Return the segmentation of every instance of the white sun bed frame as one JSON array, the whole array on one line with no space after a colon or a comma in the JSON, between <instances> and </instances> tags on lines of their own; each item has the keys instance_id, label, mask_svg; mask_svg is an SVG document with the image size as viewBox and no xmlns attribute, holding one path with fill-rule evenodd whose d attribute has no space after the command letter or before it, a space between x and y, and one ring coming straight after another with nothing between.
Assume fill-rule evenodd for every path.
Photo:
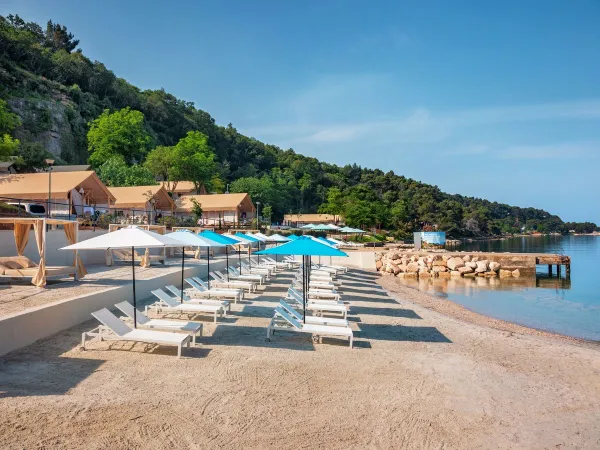
<instances>
[{"instance_id":1,"label":"white sun bed frame","mask_svg":"<svg viewBox=\"0 0 600 450\"><path fill-rule=\"evenodd\" d=\"M178 350L177 355L180 359L183 346L189 347L192 340L190 334L182 334L170 332L142 329L132 329L107 309L104 308L91 314L96 318L102 325L88 332L82 333L82 349L86 350L86 342L88 337L100 341L119 341L140 342L161 345L167 345L176 346Z\"/></svg>"},{"instance_id":2,"label":"white sun bed frame","mask_svg":"<svg viewBox=\"0 0 600 450\"><path fill-rule=\"evenodd\" d=\"M239 288L235 289L227 289L213 288L209 289L206 285L197 283L196 281L191 278L186 278L184 281L192 288L185 289L184 293L192 298L196 297L217 298L232 300L236 303L243 298L243 289Z\"/></svg>"},{"instance_id":3,"label":"white sun bed frame","mask_svg":"<svg viewBox=\"0 0 600 450\"><path fill-rule=\"evenodd\" d=\"M312 334L313 340L317 339L322 344L322 336L330 336L343 337L348 339L350 348L353 348L353 333L350 327L331 326L311 324L307 323L303 324L278 305L275 309L275 315L267 327L267 340L270 340L271 336L277 331L285 331ZM275 316L281 317L286 322L283 324L276 320Z\"/></svg>"},{"instance_id":4,"label":"white sun bed frame","mask_svg":"<svg viewBox=\"0 0 600 450\"><path fill-rule=\"evenodd\" d=\"M181 303L177 300L171 297L161 289L157 289L150 292L157 297L159 301L151 305L146 306L145 310L146 316L149 311L153 310L157 313L174 314L183 314L196 316L201 314L208 315L214 315L214 323L217 323L217 317L225 315L223 306L203 305L199 304Z\"/></svg>"},{"instance_id":5,"label":"white sun bed frame","mask_svg":"<svg viewBox=\"0 0 600 450\"><path fill-rule=\"evenodd\" d=\"M257 282L234 279L231 276L229 282L219 270L214 272L210 272L209 275L213 280L211 283L211 289L213 285L218 288L236 288L247 289L249 293L254 292L256 289ZM192 277L193 280L201 284L205 283L198 277Z\"/></svg>"},{"instance_id":6,"label":"white sun bed frame","mask_svg":"<svg viewBox=\"0 0 600 450\"><path fill-rule=\"evenodd\" d=\"M138 310L135 313L136 320L139 327L173 332L178 331L184 332L193 337L193 343L197 344L197 337L201 337L203 332L203 324L195 322L185 322L173 320L157 319L150 319L142 312ZM133 305L126 301L118 303L114 305L122 312L133 322L134 318L134 309Z\"/></svg>"},{"instance_id":7,"label":"white sun bed frame","mask_svg":"<svg viewBox=\"0 0 600 450\"><path fill-rule=\"evenodd\" d=\"M191 304L210 305L219 306L223 307L225 315L231 310L231 303L227 300L212 300L204 298L194 298L187 295L184 292L182 297L182 291L173 285L167 285L166 289L171 292L176 300L180 300L183 296L183 303Z\"/></svg>"}]
</instances>

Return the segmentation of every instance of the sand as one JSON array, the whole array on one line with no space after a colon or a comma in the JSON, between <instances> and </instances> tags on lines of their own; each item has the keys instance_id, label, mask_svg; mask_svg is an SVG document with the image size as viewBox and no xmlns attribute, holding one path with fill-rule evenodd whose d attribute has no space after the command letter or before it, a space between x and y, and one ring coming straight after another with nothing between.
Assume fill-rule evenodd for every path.
<instances>
[{"instance_id":1,"label":"sand","mask_svg":"<svg viewBox=\"0 0 600 450\"><path fill-rule=\"evenodd\" d=\"M352 324L357 338L352 351L343 340L327 339L320 345L303 335L276 335L271 342L265 342L265 328L274 305L290 281L290 274L279 275L276 282L244 303L233 306L233 315L216 326L207 320L201 347L184 350L184 358L176 360L174 348L119 344L92 343L87 351L79 351L80 332L96 325L92 321L0 358L0 448L262 448L320 448L325 449L400 448L600 448L600 353L597 348L550 337L500 330L445 315L411 301L411 292L389 294L378 285L376 274L356 271L344 277L343 298L350 302Z\"/></svg>"}]
</instances>

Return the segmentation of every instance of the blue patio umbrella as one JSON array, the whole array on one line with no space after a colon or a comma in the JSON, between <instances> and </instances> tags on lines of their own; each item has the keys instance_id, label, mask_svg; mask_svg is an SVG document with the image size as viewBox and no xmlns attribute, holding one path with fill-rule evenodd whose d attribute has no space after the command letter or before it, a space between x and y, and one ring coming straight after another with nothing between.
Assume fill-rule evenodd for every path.
<instances>
[{"instance_id":1,"label":"blue patio umbrella","mask_svg":"<svg viewBox=\"0 0 600 450\"><path fill-rule=\"evenodd\" d=\"M298 236L293 234L288 236L288 240L293 241L297 240L300 237Z\"/></svg>"},{"instance_id":2,"label":"blue patio umbrella","mask_svg":"<svg viewBox=\"0 0 600 450\"><path fill-rule=\"evenodd\" d=\"M306 323L306 308L307 292L309 288L311 256L349 256L344 252L339 250L329 245L325 244L307 236L302 236L292 241L273 248L257 252L258 254L269 255L297 255L303 257L303 296L304 318L304 323Z\"/></svg>"},{"instance_id":3,"label":"blue patio umbrella","mask_svg":"<svg viewBox=\"0 0 600 450\"><path fill-rule=\"evenodd\" d=\"M259 250L260 250L260 246L261 240L251 235L239 232L238 232L234 235L236 236L245 239L251 243L249 246L249 249L248 260L251 268L252 265L251 256L251 245L254 243L258 244L257 245ZM260 263L260 258L259 261Z\"/></svg>"},{"instance_id":4,"label":"blue patio umbrella","mask_svg":"<svg viewBox=\"0 0 600 450\"><path fill-rule=\"evenodd\" d=\"M199 233L200 236L211 240L218 243L225 245L226 255L226 261L227 269L229 266L229 261L228 257L229 251L229 246L234 245L240 242L231 238L209 230L206 230ZM227 281L229 281L229 272L230 271L226 270L227 276ZM210 279L209 282L210 285Z\"/></svg>"},{"instance_id":5,"label":"blue patio umbrella","mask_svg":"<svg viewBox=\"0 0 600 450\"><path fill-rule=\"evenodd\" d=\"M181 293L181 297L180 301L183 303L184 275L185 246L192 247L223 247L223 245L209 239L204 238L188 230L179 230L165 235L171 238L182 243L182 254ZM208 263L207 270L210 271L210 251L208 251ZM210 289L210 277L208 281Z\"/></svg>"}]
</instances>

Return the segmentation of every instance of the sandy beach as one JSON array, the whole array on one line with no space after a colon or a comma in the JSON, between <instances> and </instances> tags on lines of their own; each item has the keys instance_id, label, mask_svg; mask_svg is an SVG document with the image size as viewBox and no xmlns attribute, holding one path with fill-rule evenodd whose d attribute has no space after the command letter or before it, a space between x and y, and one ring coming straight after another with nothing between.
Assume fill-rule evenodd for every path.
<instances>
[{"instance_id":1,"label":"sandy beach","mask_svg":"<svg viewBox=\"0 0 600 450\"><path fill-rule=\"evenodd\" d=\"M458 449L485 448L600 448L600 351L596 346L519 329L508 329L448 311L441 312L422 294L369 272L353 271L342 277L343 299L351 304L350 317L356 338L352 351L343 340L324 339L322 344L313 343L307 335L277 334L271 342L265 342L265 329L275 305L291 281L291 273L281 274L263 290L232 307L232 315L216 325L207 320L201 346L184 350L184 358L177 360L174 348L124 344L92 343L87 351L79 350L81 332L97 326L94 320L0 358L0 448L232 448L317 448L326 449L371 448Z\"/></svg>"}]
</instances>

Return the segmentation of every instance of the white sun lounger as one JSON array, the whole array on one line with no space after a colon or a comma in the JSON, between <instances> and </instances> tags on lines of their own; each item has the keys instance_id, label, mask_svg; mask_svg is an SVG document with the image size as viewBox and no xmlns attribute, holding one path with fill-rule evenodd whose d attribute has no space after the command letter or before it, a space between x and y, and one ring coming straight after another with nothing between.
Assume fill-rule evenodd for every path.
<instances>
[{"instance_id":1,"label":"white sun lounger","mask_svg":"<svg viewBox=\"0 0 600 450\"><path fill-rule=\"evenodd\" d=\"M274 269L264 266L258 265L254 265L250 266L242 262L240 266L244 272L251 274L260 274L265 276L267 280L272 276Z\"/></svg>"},{"instance_id":2,"label":"white sun lounger","mask_svg":"<svg viewBox=\"0 0 600 450\"><path fill-rule=\"evenodd\" d=\"M269 340L275 331L285 331L307 333L319 338L320 343L322 336L340 336L348 339L350 348L353 348L353 333L351 327L332 326L302 323L282 308L278 306L275 309L276 316L283 318L285 322L283 325L274 317L269 324L267 330L267 339Z\"/></svg>"},{"instance_id":3,"label":"white sun lounger","mask_svg":"<svg viewBox=\"0 0 600 450\"><path fill-rule=\"evenodd\" d=\"M214 322L217 323L217 316L223 316L224 312L223 306L196 304L191 304L186 302L182 303L170 296L161 289L157 289L150 292L157 297L159 301L146 307L146 315L149 310L154 310L158 313L176 314L197 315L203 314L206 315L214 315Z\"/></svg>"},{"instance_id":4,"label":"white sun lounger","mask_svg":"<svg viewBox=\"0 0 600 450\"><path fill-rule=\"evenodd\" d=\"M107 309L104 308L91 314L103 325L91 331L82 333L82 346L85 351L86 344L86 338L91 337L97 340L102 341L106 340L119 341L141 342L162 345L170 345L177 346L178 350L178 358L181 358L182 349L184 345L189 347L192 337L188 334L184 334L144 329L132 329Z\"/></svg>"},{"instance_id":5,"label":"white sun lounger","mask_svg":"<svg viewBox=\"0 0 600 450\"><path fill-rule=\"evenodd\" d=\"M265 281L266 277L264 274L253 273L246 273L242 274L236 269L230 266L228 269L231 278L249 281L257 282L262 285Z\"/></svg>"},{"instance_id":6,"label":"white sun lounger","mask_svg":"<svg viewBox=\"0 0 600 450\"><path fill-rule=\"evenodd\" d=\"M317 301L313 302L306 302L306 309L320 315L324 313L340 313L343 318L347 318L348 311L348 307L347 305L329 301ZM288 289L288 291L286 299L291 301L299 305L299 309L303 307L303 300L301 295L299 296L295 293Z\"/></svg>"},{"instance_id":7,"label":"white sun lounger","mask_svg":"<svg viewBox=\"0 0 600 450\"><path fill-rule=\"evenodd\" d=\"M250 292L256 291L256 282L239 280L235 280L232 278L228 280L218 271L215 272L210 272L210 277L215 281L211 281L211 288L213 286L219 288L237 288L246 289ZM191 277L199 283L202 281L199 277Z\"/></svg>"},{"instance_id":8,"label":"white sun lounger","mask_svg":"<svg viewBox=\"0 0 600 450\"><path fill-rule=\"evenodd\" d=\"M235 303L243 298L243 290L239 288L237 289L225 289L213 288L209 289L206 285L197 283L196 281L191 278L186 278L184 281L190 285L191 289L184 290L184 293L188 294L191 298L198 296L204 296L208 298L222 298L234 300Z\"/></svg>"},{"instance_id":9,"label":"white sun lounger","mask_svg":"<svg viewBox=\"0 0 600 450\"><path fill-rule=\"evenodd\" d=\"M346 319L311 316L306 315L306 323L312 324L334 326L339 326L348 327L350 323ZM282 308L287 311L290 315L294 316L297 320L302 322L304 318L302 314L284 300L280 300L279 305Z\"/></svg>"},{"instance_id":10,"label":"white sun lounger","mask_svg":"<svg viewBox=\"0 0 600 450\"><path fill-rule=\"evenodd\" d=\"M186 303L193 304L210 305L219 306L223 307L225 314L231 310L231 303L226 300L213 300L202 298L196 298L186 295L184 291L183 296L183 302ZM173 285L167 285L165 288L173 294L175 299L180 301L182 294L181 290Z\"/></svg>"},{"instance_id":11,"label":"white sun lounger","mask_svg":"<svg viewBox=\"0 0 600 450\"><path fill-rule=\"evenodd\" d=\"M309 287L313 288L317 288L327 290L335 290L335 286L336 287L333 283L325 281L318 280L314 280L312 276L311 277L309 283ZM297 283L302 283L302 278L297 276L295 280L296 280Z\"/></svg>"},{"instance_id":12,"label":"white sun lounger","mask_svg":"<svg viewBox=\"0 0 600 450\"><path fill-rule=\"evenodd\" d=\"M341 297L339 293L332 289L328 290L313 288L309 288L308 295L310 299L327 299L331 300L340 301ZM302 287L301 283L297 282L294 282L293 286L296 290L301 291Z\"/></svg>"},{"instance_id":13,"label":"white sun lounger","mask_svg":"<svg viewBox=\"0 0 600 450\"><path fill-rule=\"evenodd\" d=\"M194 322L183 322L174 320L156 319L150 319L140 311L136 311L135 316L137 321L137 325L146 328L168 331L179 331L188 333L189 335L193 337L193 343L196 344L198 336L202 336L203 328L203 324ZM126 301L116 304L115 307L117 308L133 321L134 317L134 308L132 304Z\"/></svg>"}]
</instances>

